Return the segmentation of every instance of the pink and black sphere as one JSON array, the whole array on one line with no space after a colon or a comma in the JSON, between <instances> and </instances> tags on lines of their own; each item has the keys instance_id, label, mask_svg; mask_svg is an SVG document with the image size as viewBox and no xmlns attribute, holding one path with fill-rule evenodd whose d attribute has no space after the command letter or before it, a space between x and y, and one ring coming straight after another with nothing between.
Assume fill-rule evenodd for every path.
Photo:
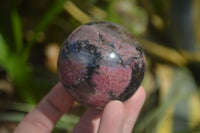
<instances>
[{"instance_id":1,"label":"pink and black sphere","mask_svg":"<svg viewBox=\"0 0 200 133\"><path fill-rule=\"evenodd\" d=\"M77 101L82 104L99 108L103 108L109 101L113 100L117 100L124 101L131 97L134 93L139 87L143 79L145 71L145 59L143 50L139 42L135 39L131 33L126 30L121 26L110 22L94 22L92 23L84 24L73 31L68 37L63 44L61 48L58 60L58 74L61 82L66 89L69 94Z\"/></svg>"}]
</instances>

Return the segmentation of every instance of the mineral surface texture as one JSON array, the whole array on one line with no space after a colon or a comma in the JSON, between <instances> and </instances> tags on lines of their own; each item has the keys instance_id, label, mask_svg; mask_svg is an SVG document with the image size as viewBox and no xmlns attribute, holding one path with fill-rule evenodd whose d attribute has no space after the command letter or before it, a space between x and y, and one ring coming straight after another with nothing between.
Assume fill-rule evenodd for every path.
<instances>
[{"instance_id":1,"label":"mineral surface texture","mask_svg":"<svg viewBox=\"0 0 200 133\"><path fill-rule=\"evenodd\" d=\"M72 97L80 103L98 108L103 108L109 101L114 100L119 100L124 101L131 97L140 85L144 76L145 70L145 59L143 50L139 42L135 39L131 33L121 26L110 22L93 22L81 26L74 30L68 37L63 44L59 54L58 63L58 73L60 80L67 91Z\"/></svg>"}]
</instances>

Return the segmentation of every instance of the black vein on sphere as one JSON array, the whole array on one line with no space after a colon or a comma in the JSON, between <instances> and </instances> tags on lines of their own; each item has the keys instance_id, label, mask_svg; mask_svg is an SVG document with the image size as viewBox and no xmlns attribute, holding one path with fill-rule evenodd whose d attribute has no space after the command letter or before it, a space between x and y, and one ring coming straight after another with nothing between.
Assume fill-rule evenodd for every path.
<instances>
[{"instance_id":1,"label":"black vein on sphere","mask_svg":"<svg viewBox=\"0 0 200 133\"><path fill-rule=\"evenodd\" d=\"M139 65L135 62L134 68L131 67L131 65L129 65L132 69L132 74L131 72L132 77L129 84L126 88L124 92L121 94L120 95L118 98L119 100L124 101L131 97L136 91L139 87L141 83L144 76L145 70L145 63L143 62L141 62L141 67L140 69Z\"/></svg>"},{"instance_id":2,"label":"black vein on sphere","mask_svg":"<svg viewBox=\"0 0 200 133\"><path fill-rule=\"evenodd\" d=\"M98 70L99 68L101 59L103 58L101 52L97 49L99 48L91 44L90 43L88 40L84 40L82 41L76 41L71 43L67 42L69 44L65 45L65 47L67 50L68 51L63 53L65 54L62 54L62 57L69 60L68 56L66 55L74 54L78 54L82 51L84 51L84 53L80 55L85 57L84 58L90 59L89 60L86 65L86 71L82 76L83 80L81 80L79 84L75 85L73 85L73 88L78 89L81 91L82 91L88 95L89 94L94 94L95 92L95 88L94 90L95 84L91 82L92 77L94 73L98 74L97 68ZM84 90L80 89L83 88L84 88Z\"/></svg>"}]
</instances>

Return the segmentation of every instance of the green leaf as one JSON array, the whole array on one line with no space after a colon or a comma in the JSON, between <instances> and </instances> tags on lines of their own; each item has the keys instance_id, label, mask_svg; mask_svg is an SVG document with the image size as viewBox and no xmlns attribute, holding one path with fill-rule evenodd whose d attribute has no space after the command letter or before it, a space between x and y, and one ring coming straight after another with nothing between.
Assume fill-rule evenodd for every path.
<instances>
[{"instance_id":1,"label":"green leaf","mask_svg":"<svg viewBox=\"0 0 200 133\"><path fill-rule=\"evenodd\" d=\"M13 110L19 112L29 112L34 109L35 105L33 104L18 103L16 102L8 102L4 103L0 103L0 109L9 110Z\"/></svg>"},{"instance_id":2,"label":"green leaf","mask_svg":"<svg viewBox=\"0 0 200 133\"><path fill-rule=\"evenodd\" d=\"M14 36L14 38L16 46L16 52L19 53L20 53L23 47L23 39L22 30L21 21L18 13L16 9L13 9L11 12L11 19L12 25Z\"/></svg>"},{"instance_id":3,"label":"green leaf","mask_svg":"<svg viewBox=\"0 0 200 133\"><path fill-rule=\"evenodd\" d=\"M60 129L64 129L69 131L72 130L78 121L79 119L79 117L74 115L69 114L65 114L59 121L55 127L55 128ZM25 117L25 113L17 112L8 113L6 112L0 112L0 122L21 122L24 117Z\"/></svg>"},{"instance_id":4,"label":"green leaf","mask_svg":"<svg viewBox=\"0 0 200 133\"><path fill-rule=\"evenodd\" d=\"M35 89L33 85L32 72L31 74L30 68L27 63L27 62L22 59L24 58L20 58L22 57L15 54L10 54L8 57L6 64L6 68L7 72L10 76L12 80L12 81L16 87L16 91L20 97L21 98L25 101L29 103L36 103L36 99L37 95L35 93L34 89Z\"/></svg>"},{"instance_id":5,"label":"green leaf","mask_svg":"<svg viewBox=\"0 0 200 133\"><path fill-rule=\"evenodd\" d=\"M20 113L15 112L11 113L0 113L0 122L19 122L24 118L25 114L26 113Z\"/></svg>"},{"instance_id":6,"label":"green leaf","mask_svg":"<svg viewBox=\"0 0 200 133\"><path fill-rule=\"evenodd\" d=\"M66 0L58 0L60 1L56 1L47 13L43 16L36 29L35 33L36 35L40 32L44 30L45 30L45 29L51 22L56 16L57 15L63 10L63 5L65 1L66 3Z\"/></svg>"},{"instance_id":7,"label":"green leaf","mask_svg":"<svg viewBox=\"0 0 200 133\"><path fill-rule=\"evenodd\" d=\"M75 115L70 114L67 114L63 115L59 121L56 126L56 128L63 129L67 129L68 131L72 130L78 121L79 121L80 117Z\"/></svg>"},{"instance_id":8,"label":"green leaf","mask_svg":"<svg viewBox=\"0 0 200 133\"><path fill-rule=\"evenodd\" d=\"M9 50L7 42L6 42L1 33L0 34L0 64L5 67L7 59L8 53L9 55Z\"/></svg>"}]
</instances>

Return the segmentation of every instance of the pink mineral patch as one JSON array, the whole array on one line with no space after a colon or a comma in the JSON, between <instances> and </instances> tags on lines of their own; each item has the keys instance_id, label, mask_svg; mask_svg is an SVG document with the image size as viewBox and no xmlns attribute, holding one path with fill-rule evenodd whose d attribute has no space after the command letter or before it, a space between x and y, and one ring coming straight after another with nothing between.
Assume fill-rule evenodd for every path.
<instances>
[{"instance_id":1,"label":"pink mineral patch","mask_svg":"<svg viewBox=\"0 0 200 133\"><path fill-rule=\"evenodd\" d=\"M94 74L92 78L92 82L97 86L95 88L96 92L95 94L91 96L88 102L90 104L95 104L103 106L106 102L110 100L109 97L109 92L112 92L115 97L117 97L123 92L130 82L131 78L131 69L129 66L125 67L121 66L113 67L103 66L102 64L98 70L98 74Z\"/></svg>"},{"instance_id":2,"label":"pink mineral patch","mask_svg":"<svg viewBox=\"0 0 200 133\"><path fill-rule=\"evenodd\" d=\"M62 64L61 62L58 67L59 67L58 70L58 71L62 71L61 72L59 72L59 74L60 78L64 81L62 81L64 84L69 86L78 84L80 81L85 70L85 66L87 65L84 65L84 64L74 60L68 61L70 60L64 60L63 62L62 60Z\"/></svg>"}]
</instances>

